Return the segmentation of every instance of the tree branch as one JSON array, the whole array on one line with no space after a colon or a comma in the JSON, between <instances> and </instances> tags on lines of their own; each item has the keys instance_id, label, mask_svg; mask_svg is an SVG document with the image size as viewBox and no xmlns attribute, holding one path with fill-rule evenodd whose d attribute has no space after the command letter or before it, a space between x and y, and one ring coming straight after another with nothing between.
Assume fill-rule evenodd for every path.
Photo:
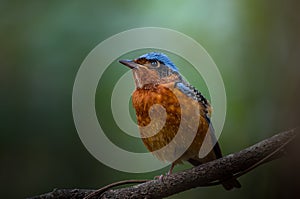
<instances>
[{"instance_id":1,"label":"tree branch","mask_svg":"<svg viewBox=\"0 0 300 199\"><path fill-rule=\"evenodd\" d=\"M166 176L161 180L150 180L144 183L125 188L106 191L107 189L111 189L112 186L107 186L100 190L102 191L94 192L93 190L75 189L55 189L54 191L38 196L33 197L30 199L38 199L45 198L49 199L56 198L82 198L89 195L89 198L162 198L197 187L215 185L221 183L220 179L224 179L229 174L233 174L236 178L246 173L262 164L281 157L288 144L296 137L296 130L294 129L280 133L270 138L264 140L239 152L228 155L218 160L212 161L194 168ZM117 182L116 184L121 184Z\"/></svg>"}]
</instances>

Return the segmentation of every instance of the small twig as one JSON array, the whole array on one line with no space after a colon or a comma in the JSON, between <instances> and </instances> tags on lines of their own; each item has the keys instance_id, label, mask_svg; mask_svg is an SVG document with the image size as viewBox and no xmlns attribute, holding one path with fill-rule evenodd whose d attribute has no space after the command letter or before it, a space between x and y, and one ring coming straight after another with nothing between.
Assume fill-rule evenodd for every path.
<instances>
[{"instance_id":1,"label":"small twig","mask_svg":"<svg viewBox=\"0 0 300 199\"><path fill-rule=\"evenodd\" d=\"M112 189L111 188L127 184L144 183L150 180L138 180L132 179L134 180L125 180L112 183L105 186L95 191L94 191L82 199L89 199L97 195L99 195L101 198L101 194L108 190L108 189Z\"/></svg>"},{"instance_id":2,"label":"small twig","mask_svg":"<svg viewBox=\"0 0 300 199\"><path fill-rule=\"evenodd\" d=\"M243 175L244 175L249 172L253 170L264 163L266 161L270 158L271 158L276 155L288 144L294 139L295 139L296 135L294 135L278 148L274 151L269 154L270 155L265 156L265 157L254 164L246 169L233 175L231 178L236 179ZM209 183L203 186L213 186L221 184L225 181L230 180L228 179L225 179L221 180ZM290 130L292 131L296 130L294 129Z\"/></svg>"},{"instance_id":3,"label":"small twig","mask_svg":"<svg viewBox=\"0 0 300 199\"><path fill-rule=\"evenodd\" d=\"M296 135L293 136L284 143L278 148L262 159L246 169L245 170L238 173L234 175L233 174L233 178L237 178L253 170L264 163L270 158L274 157L276 155L294 139L295 139ZM290 130L292 131L296 130L294 129Z\"/></svg>"}]
</instances>

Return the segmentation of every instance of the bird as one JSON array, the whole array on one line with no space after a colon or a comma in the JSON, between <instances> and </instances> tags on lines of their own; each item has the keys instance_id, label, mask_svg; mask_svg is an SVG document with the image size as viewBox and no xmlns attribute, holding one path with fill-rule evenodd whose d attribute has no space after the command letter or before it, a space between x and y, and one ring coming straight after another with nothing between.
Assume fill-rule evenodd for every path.
<instances>
[{"instance_id":1,"label":"bird","mask_svg":"<svg viewBox=\"0 0 300 199\"><path fill-rule=\"evenodd\" d=\"M197 166L202 164L222 157L220 146L216 139L210 118L212 110L210 103L203 95L182 76L177 67L169 58L168 56L161 52L150 52L135 59L119 60L120 63L130 68L132 71L135 84L135 89L132 95L132 103L135 110L138 124L142 140L147 149L155 155L160 160L172 163L167 175L171 175L175 165L185 162L189 162L192 166ZM223 186L227 191L236 188L240 188L241 184L230 173L227 178L222 181ZM181 127L182 124L185 132L175 143L172 147L165 149L172 141ZM200 147L205 144L212 147L205 157L199 157ZM165 120L163 124L155 117L159 117L164 114L157 108L153 111L156 107L162 107L165 112ZM196 109L200 115L197 119L191 117L183 118L183 114L192 116ZM186 148L187 137L193 134L193 139L189 142ZM180 156L176 157L178 151L182 151L182 147L184 150ZM196 124L196 128L193 133L192 126ZM204 138L208 136L207 143L204 143Z\"/></svg>"}]
</instances>

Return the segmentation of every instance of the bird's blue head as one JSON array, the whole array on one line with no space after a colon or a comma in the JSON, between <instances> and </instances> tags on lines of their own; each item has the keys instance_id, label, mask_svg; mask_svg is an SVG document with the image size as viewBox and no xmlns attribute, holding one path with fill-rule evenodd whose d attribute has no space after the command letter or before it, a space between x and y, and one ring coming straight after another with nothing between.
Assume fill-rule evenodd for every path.
<instances>
[{"instance_id":1,"label":"bird's blue head","mask_svg":"<svg viewBox=\"0 0 300 199\"><path fill-rule=\"evenodd\" d=\"M169 67L174 71L178 72L178 70L174 63L172 63L172 62L167 55L163 54L164 53L155 52L152 52L145 54L139 57L139 59L154 60L158 61L162 64L164 64L164 65Z\"/></svg>"},{"instance_id":2,"label":"bird's blue head","mask_svg":"<svg viewBox=\"0 0 300 199\"><path fill-rule=\"evenodd\" d=\"M138 87L142 87L143 85L150 84L156 84L167 83L181 79L181 77L177 68L172 62L165 54L157 52L151 52L141 56L136 59L132 60L120 60L120 64L121 63L127 66L132 69L137 88Z\"/></svg>"}]
</instances>

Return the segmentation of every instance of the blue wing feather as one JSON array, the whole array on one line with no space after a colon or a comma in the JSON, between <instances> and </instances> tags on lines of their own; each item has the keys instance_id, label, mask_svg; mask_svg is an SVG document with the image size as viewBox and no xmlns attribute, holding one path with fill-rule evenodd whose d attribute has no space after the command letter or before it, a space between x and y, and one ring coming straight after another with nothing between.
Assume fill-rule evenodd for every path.
<instances>
[{"instance_id":1,"label":"blue wing feather","mask_svg":"<svg viewBox=\"0 0 300 199\"><path fill-rule=\"evenodd\" d=\"M175 85L176 89L177 87L178 89L189 97L193 98L193 99L198 101L202 105L206 108L208 108L209 105L207 100L206 99L196 88L189 84L184 82L177 82Z\"/></svg>"}]
</instances>

